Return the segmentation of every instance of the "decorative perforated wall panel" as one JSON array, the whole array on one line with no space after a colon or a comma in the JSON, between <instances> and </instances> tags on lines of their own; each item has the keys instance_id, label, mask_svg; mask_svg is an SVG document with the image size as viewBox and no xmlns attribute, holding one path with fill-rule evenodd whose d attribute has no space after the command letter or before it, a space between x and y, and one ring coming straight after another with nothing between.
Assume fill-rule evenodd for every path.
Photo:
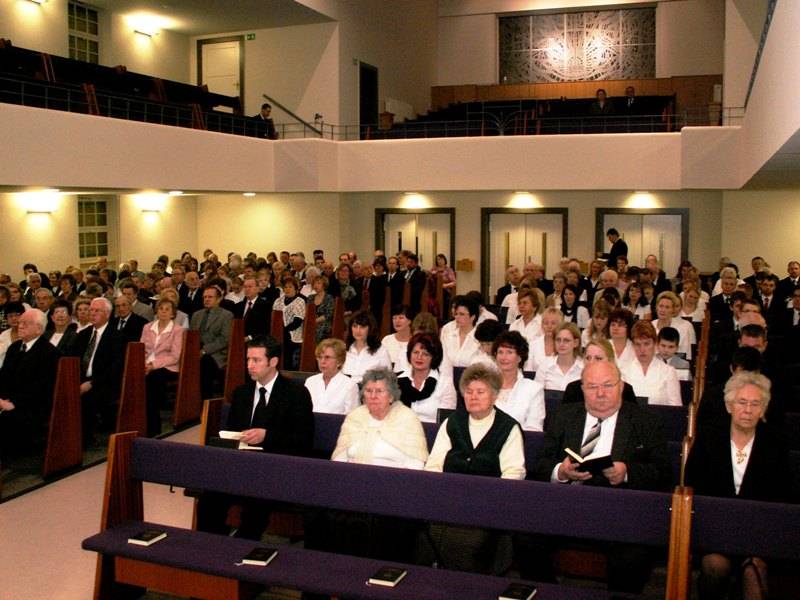
<instances>
[{"instance_id":1,"label":"decorative perforated wall panel","mask_svg":"<svg viewBox=\"0 0 800 600\"><path fill-rule=\"evenodd\" d=\"M503 17L499 19L500 57L500 82L505 83L548 82L588 80L650 78L655 77L655 8L565 13L530 16Z\"/></svg>"}]
</instances>

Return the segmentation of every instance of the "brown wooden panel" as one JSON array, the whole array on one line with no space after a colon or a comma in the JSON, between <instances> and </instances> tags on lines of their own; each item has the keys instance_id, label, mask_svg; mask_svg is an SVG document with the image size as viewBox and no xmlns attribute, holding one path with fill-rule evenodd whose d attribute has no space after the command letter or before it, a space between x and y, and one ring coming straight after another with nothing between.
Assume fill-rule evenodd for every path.
<instances>
[{"instance_id":1,"label":"brown wooden panel","mask_svg":"<svg viewBox=\"0 0 800 600\"><path fill-rule=\"evenodd\" d=\"M410 283L407 279L404 284L402 299L402 303L406 305L411 305L411 290Z\"/></svg>"},{"instance_id":2,"label":"brown wooden panel","mask_svg":"<svg viewBox=\"0 0 800 600\"><path fill-rule=\"evenodd\" d=\"M300 360L300 371L317 371L317 365L315 353L316 345L316 306L313 301L308 301L306 307L306 312L303 327L303 337Z\"/></svg>"},{"instance_id":3,"label":"brown wooden panel","mask_svg":"<svg viewBox=\"0 0 800 600\"><path fill-rule=\"evenodd\" d=\"M691 577L691 571L690 550L693 492L691 488L678 487L673 494L671 513L666 589L666 598L673 598L680 599L689 597L689 589Z\"/></svg>"},{"instance_id":4,"label":"brown wooden panel","mask_svg":"<svg viewBox=\"0 0 800 600\"><path fill-rule=\"evenodd\" d=\"M283 312L278 310L273 309L271 316L271 335L277 340L282 343L283 339L284 325ZM280 354L278 367L279 369L283 368L283 352Z\"/></svg>"},{"instance_id":5,"label":"brown wooden panel","mask_svg":"<svg viewBox=\"0 0 800 600\"><path fill-rule=\"evenodd\" d=\"M391 329L391 291L387 285L385 297L382 309L381 332L381 339L390 333Z\"/></svg>"},{"instance_id":6,"label":"brown wooden panel","mask_svg":"<svg viewBox=\"0 0 800 600\"><path fill-rule=\"evenodd\" d=\"M245 383L245 357L244 322L242 318L237 318L232 321L231 331L229 340L225 378L224 393L225 402L230 403L232 400L234 390Z\"/></svg>"},{"instance_id":7,"label":"brown wooden panel","mask_svg":"<svg viewBox=\"0 0 800 600\"><path fill-rule=\"evenodd\" d=\"M82 431L80 387L80 359L76 357L63 357L59 359L48 431L48 439L45 454L43 473L45 477L62 470L82 465Z\"/></svg>"},{"instance_id":8,"label":"brown wooden panel","mask_svg":"<svg viewBox=\"0 0 800 600\"><path fill-rule=\"evenodd\" d=\"M219 576L121 557L115 557L115 567L117 581L170 594L208 600L240 600L253 597L263 588Z\"/></svg>"},{"instance_id":9,"label":"brown wooden panel","mask_svg":"<svg viewBox=\"0 0 800 600\"><path fill-rule=\"evenodd\" d=\"M181 354L177 393L173 418L173 424L177 427L185 423L199 418L201 410L200 375L200 338L199 331L193 330L185 330L183 345Z\"/></svg>"},{"instance_id":10,"label":"brown wooden panel","mask_svg":"<svg viewBox=\"0 0 800 600\"><path fill-rule=\"evenodd\" d=\"M220 430L223 426L221 419L222 405L225 400L218 398L204 400L201 418L201 426L200 445L207 445L209 438L218 436Z\"/></svg>"},{"instance_id":11,"label":"brown wooden panel","mask_svg":"<svg viewBox=\"0 0 800 600\"><path fill-rule=\"evenodd\" d=\"M341 297L337 297L335 300L332 325L332 337L345 341L344 310L344 303Z\"/></svg>"},{"instance_id":12,"label":"brown wooden panel","mask_svg":"<svg viewBox=\"0 0 800 600\"><path fill-rule=\"evenodd\" d=\"M477 100L477 85L463 85L461 86L455 86L453 89L455 102L468 102Z\"/></svg>"},{"instance_id":13,"label":"brown wooden panel","mask_svg":"<svg viewBox=\"0 0 800 600\"><path fill-rule=\"evenodd\" d=\"M434 111L442 108L446 108L450 104L454 102L454 90L452 86L434 86L431 90L431 106Z\"/></svg>"},{"instance_id":14,"label":"brown wooden panel","mask_svg":"<svg viewBox=\"0 0 800 600\"><path fill-rule=\"evenodd\" d=\"M141 436L147 436L145 376L145 345L140 342L131 342L127 344L125 364L116 426L116 433L134 431Z\"/></svg>"}]
</instances>

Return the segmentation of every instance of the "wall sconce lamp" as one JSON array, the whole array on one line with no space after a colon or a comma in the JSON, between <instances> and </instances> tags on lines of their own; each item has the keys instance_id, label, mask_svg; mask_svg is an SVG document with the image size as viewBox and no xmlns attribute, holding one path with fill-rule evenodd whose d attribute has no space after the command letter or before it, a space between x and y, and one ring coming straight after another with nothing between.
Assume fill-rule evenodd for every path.
<instances>
[{"instance_id":1,"label":"wall sconce lamp","mask_svg":"<svg viewBox=\"0 0 800 600\"><path fill-rule=\"evenodd\" d=\"M256 193L254 192L247 192L243 193L243 196L248 197L255 197L256 195Z\"/></svg>"},{"instance_id":2,"label":"wall sconce lamp","mask_svg":"<svg viewBox=\"0 0 800 600\"><path fill-rule=\"evenodd\" d=\"M156 35L157 35L157 32L153 31L146 31L139 29L134 29L134 33L137 34L151 38Z\"/></svg>"},{"instance_id":3,"label":"wall sconce lamp","mask_svg":"<svg viewBox=\"0 0 800 600\"><path fill-rule=\"evenodd\" d=\"M40 5L44 4L47 0L28 0L31 2L35 4Z\"/></svg>"}]
</instances>

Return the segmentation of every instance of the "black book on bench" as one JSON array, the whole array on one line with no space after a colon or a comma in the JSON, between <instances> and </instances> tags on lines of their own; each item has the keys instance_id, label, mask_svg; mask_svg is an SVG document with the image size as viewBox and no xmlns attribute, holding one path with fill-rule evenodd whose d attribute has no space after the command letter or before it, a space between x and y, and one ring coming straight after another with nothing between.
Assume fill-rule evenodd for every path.
<instances>
[{"instance_id":1,"label":"black book on bench","mask_svg":"<svg viewBox=\"0 0 800 600\"><path fill-rule=\"evenodd\" d=\"M566 447L565 451L573 463L578 463L577 470L583 472L589 472L593 475L600 475L603 470L613 466L613 461L610 455L595 456L590 454L586 457L582 457L577 453Z\"/></svg>"},{"instance_id":2,"label":"black book on bench","mask_svg":"<svg viewBox=\"0 0 800 600\"><path fill-rule=\"evenodd\" d=\"M127 543L144 546L149 546L167 537L167 531L151 529L149 530L145 530L129 538Z\"/></svg>"},{"instance_id":3,"label":"black book on bench","mask_svg":"<svg viewBox=\"0 0 800 600\"><path fill-rule=\"evenodd\" d=\"M537 594L537 589L531 586L519 583L512 583L499 595L498 600L530 600Z\"/></svg>"},{"instance_id":4,"label":"black book on bench","mask_svg":"<svg viewBox=\"0 0 800 600\"><path fill-rule=\"evenodd\" d=\"M260 547L252 550L241 560L242 564L258 566L266 566L277 556L278 552L275 548Z\"/></svg>"},{"instance_id":5,"label":"black book on bench","mask_svg":"<svg viewBox=\"0 0 800 600\"><path fill-rule=\"evenodd\" d=\"M383 566L369 578L368 583L372 585L378 585L390 587L394 587L407 575L407 571L399 567Z\"/></svg>"}]
</instances>

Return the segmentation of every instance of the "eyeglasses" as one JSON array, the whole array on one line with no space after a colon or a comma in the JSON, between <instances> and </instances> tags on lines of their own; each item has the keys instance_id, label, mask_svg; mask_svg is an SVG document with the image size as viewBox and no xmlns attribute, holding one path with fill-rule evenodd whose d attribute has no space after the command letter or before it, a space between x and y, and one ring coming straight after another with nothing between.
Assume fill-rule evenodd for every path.
<instances>
[{"instance_id":1,"label":"eyeglasses","mask_svg":"<svg viewBox=\"0 0 800 600\"><path fill-rule=\"evenodd\" d=\"M733 404L740 408L744 408L748 407L752 409L756 409L761 408L764 404L764 402L760 400L753 400L749 401L744 399L738 399L733 401Z\"/></svg>"},{"instance_id":2,"label":"eyeglasses","mask_svg":"<svg viewBox=\"0 0 800 600\"><path fill-rule=\"evenodd\" d=\"M590 393L597 393L601 389L606 392L612 391L618 384L619 380L615 382L608 382L601 384L586 384L582 387L584 391Z\"/></svg>"}]
</instances>

